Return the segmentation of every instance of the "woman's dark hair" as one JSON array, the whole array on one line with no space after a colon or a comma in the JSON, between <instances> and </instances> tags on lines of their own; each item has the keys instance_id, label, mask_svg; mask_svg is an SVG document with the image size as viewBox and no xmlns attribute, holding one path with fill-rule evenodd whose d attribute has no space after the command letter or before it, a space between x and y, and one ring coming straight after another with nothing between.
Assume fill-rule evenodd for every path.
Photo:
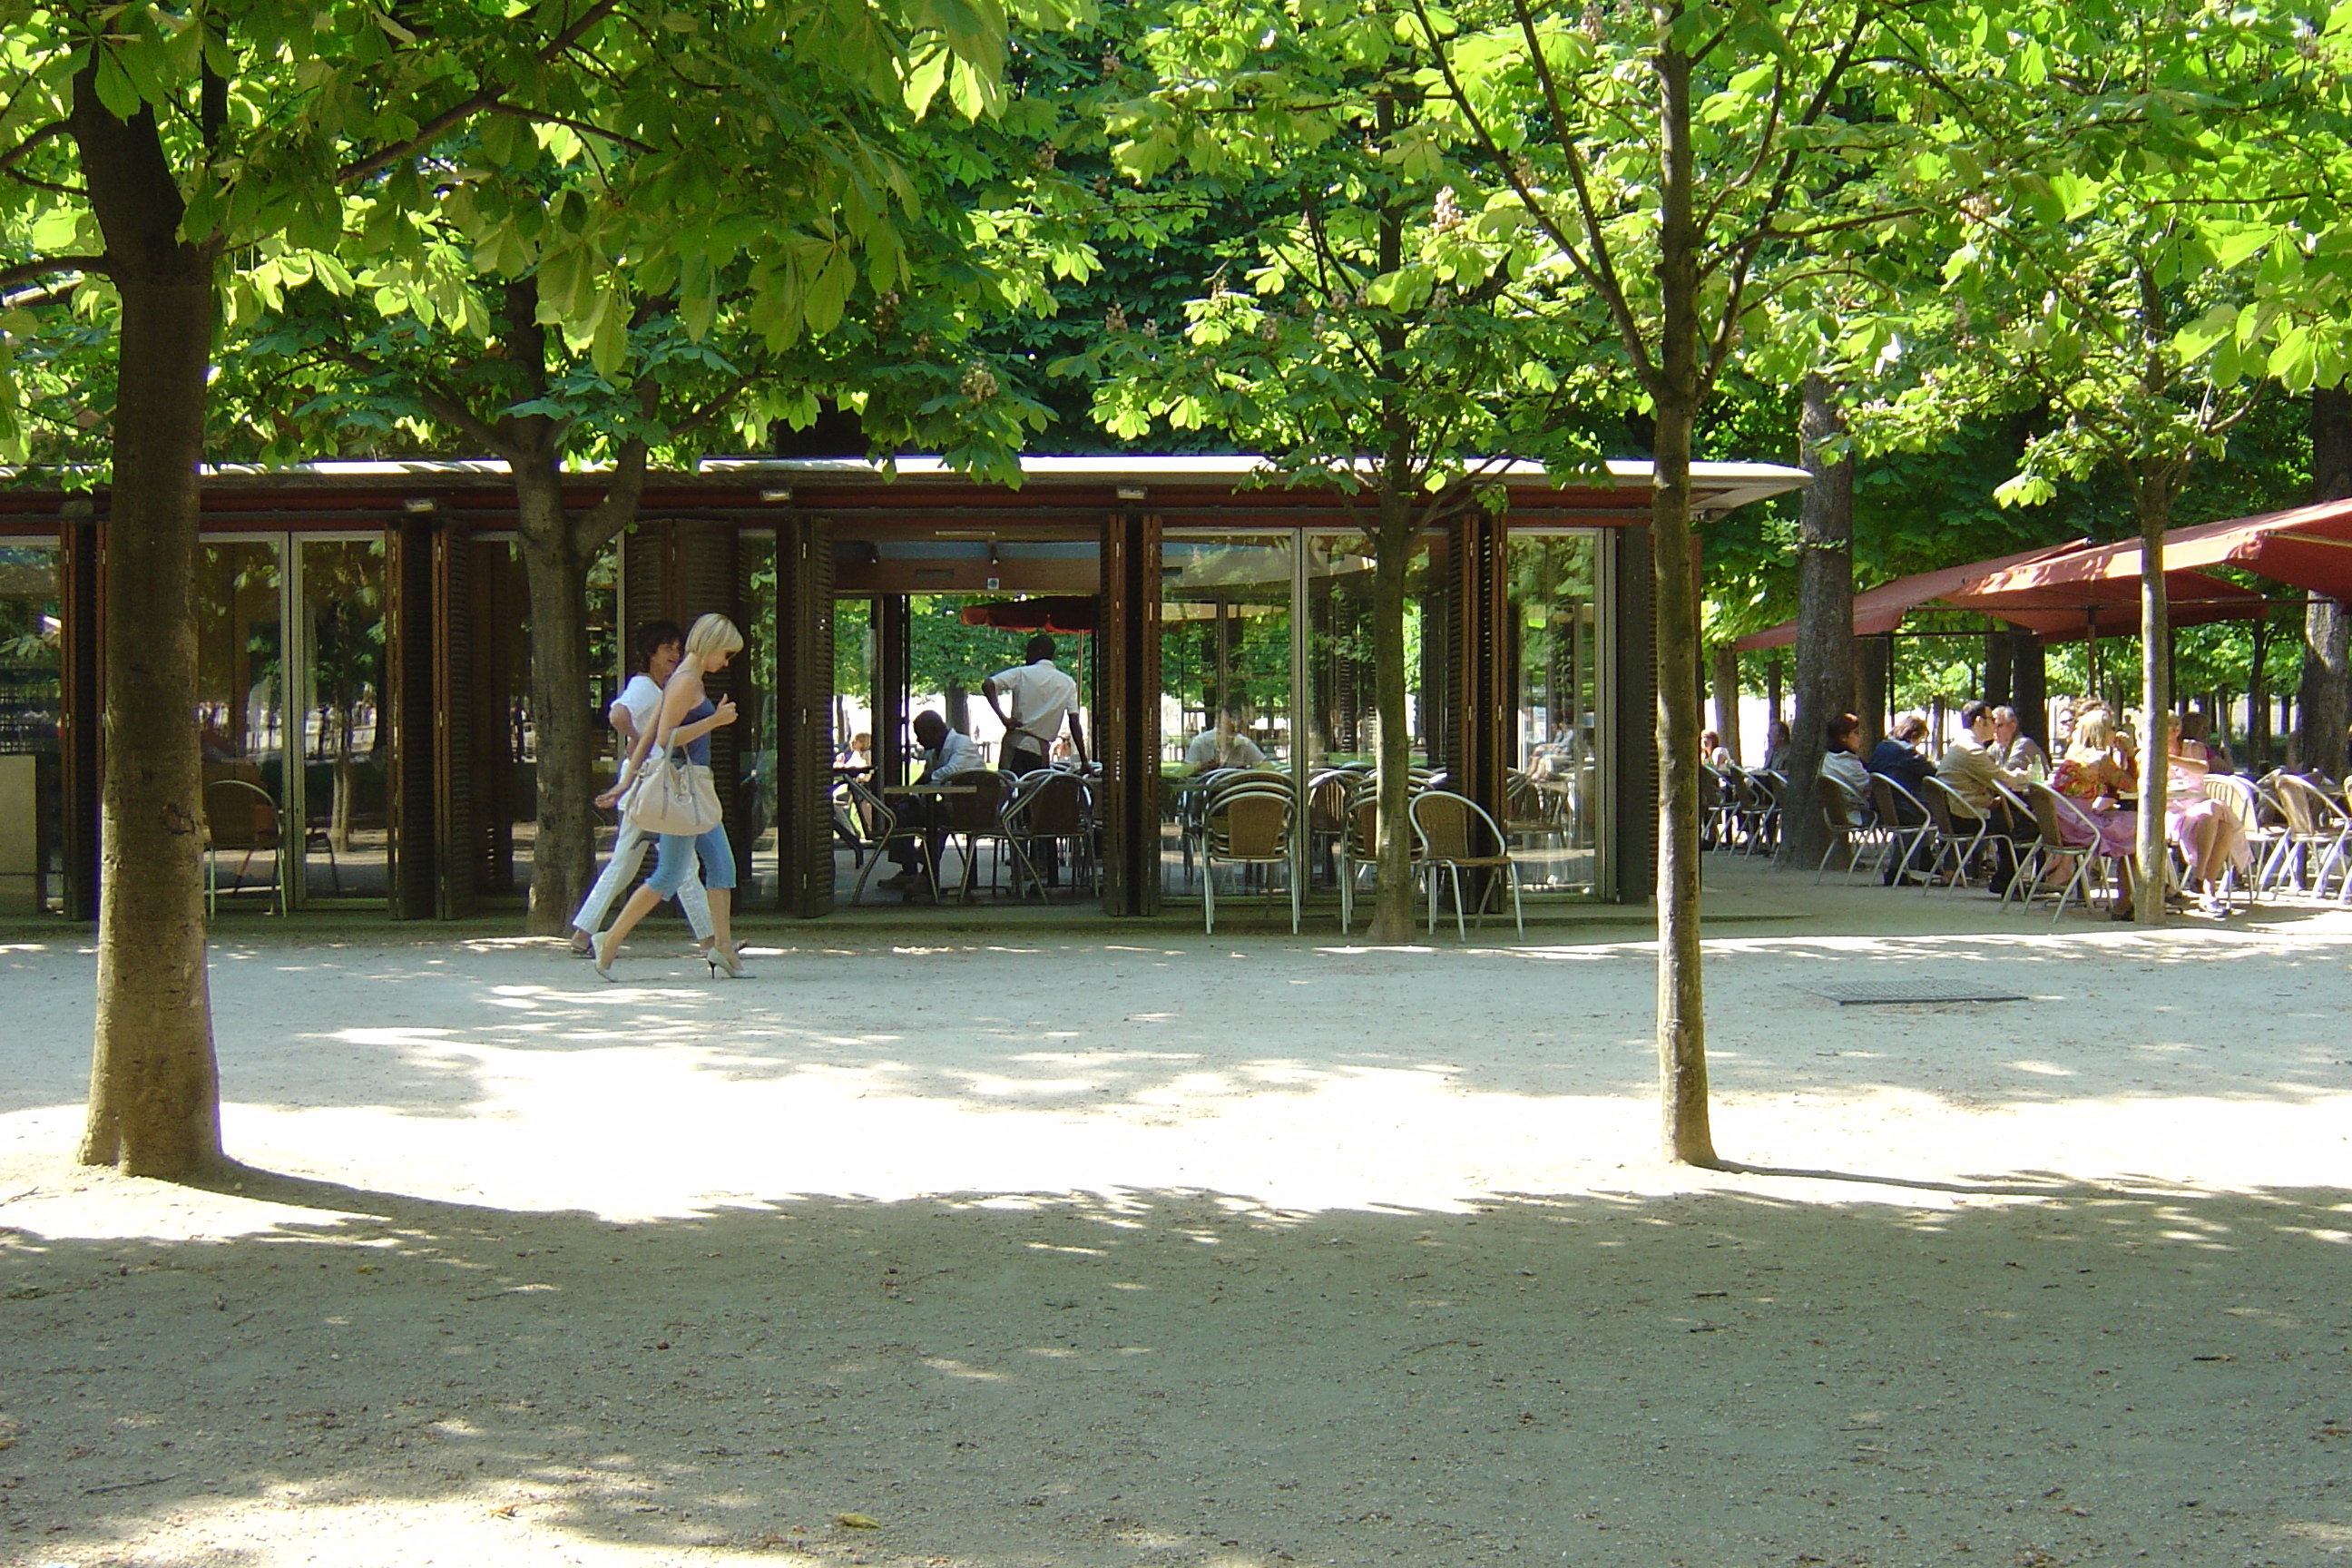
<instances>
[{"instance_id":1,"label":"woman's dark hair","mask_svg":"<svg viewBox=\"0 0 2352 1568\"><path fill-rule=\"evenodd\" d=\"M638 670L648 670L655 656L667 645L684 642L684 632L676 623L663 618L642 624L634 643Z\"/></svg>"},{"instance_id":2,"label":"woman's dark hair","mask_svg":"<svg viewBox=\"0 0 2352 1568\"><path fill-rule=\"evenodd\" d=\"M1832 751L1845 749L1846 738L1860 729L1861 721L1855 714L1846 713L1832 717L1825 722L1825 742Z\"/></svg>"}]
</instances>

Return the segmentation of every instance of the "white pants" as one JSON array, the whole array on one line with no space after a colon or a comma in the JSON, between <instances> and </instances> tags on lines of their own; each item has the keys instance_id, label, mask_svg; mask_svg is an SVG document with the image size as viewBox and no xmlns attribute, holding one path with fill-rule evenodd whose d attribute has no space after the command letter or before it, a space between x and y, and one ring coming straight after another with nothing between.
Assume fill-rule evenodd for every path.
<instances>
[{"instance_id":1,"label":"white pants","mask_svg":"<svg viewBox=\"0 0 2352 1568\"><path fill-rule=\"evenodd\" d=\"M573 928L593 934L601 928L614 900L633 882L653 840L625 818L622 822L612 856L572 921ZM698 873L689 873L676 893L678 905L698 941L711 936L712 924L707 893Z\"/></svg>"}]
</instances>

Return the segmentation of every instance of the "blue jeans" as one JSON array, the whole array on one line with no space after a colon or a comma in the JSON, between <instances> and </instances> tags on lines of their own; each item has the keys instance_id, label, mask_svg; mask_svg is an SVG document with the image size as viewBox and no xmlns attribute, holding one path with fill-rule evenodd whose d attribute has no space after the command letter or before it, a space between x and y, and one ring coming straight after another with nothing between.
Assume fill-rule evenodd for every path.
<instances>
[{"instance_id":1,"label":"blue jeans","mask_svg":"<svg viewBox=\"0 0 2352 1568\"><path fill-rule=\"evenodd\" d=\"M736 868L731 848L722 824L698 836L660 835L656 868L645 885L664 898L671 897L687 880L694 860L699 858L702 884L710 890L730 890L736 886Z\"/></svg>"}]
</instances>

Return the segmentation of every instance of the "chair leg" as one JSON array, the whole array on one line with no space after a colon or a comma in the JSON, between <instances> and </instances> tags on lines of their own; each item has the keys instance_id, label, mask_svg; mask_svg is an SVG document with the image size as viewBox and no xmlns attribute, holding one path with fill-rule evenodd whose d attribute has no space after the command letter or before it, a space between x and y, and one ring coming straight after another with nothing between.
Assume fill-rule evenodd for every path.
<instances>
[{"instance_id":1,"label":"chair leg","mask_svg":"<svg viewBox=\"0 0 2352 1568\"><path fill-rule=\"evenodd\" d=\"M1213 936L1214 917L1213 865L1204 858L1202 866L1202 882L1204 903L1204 934Z\"/></svg>"}]
</instances>

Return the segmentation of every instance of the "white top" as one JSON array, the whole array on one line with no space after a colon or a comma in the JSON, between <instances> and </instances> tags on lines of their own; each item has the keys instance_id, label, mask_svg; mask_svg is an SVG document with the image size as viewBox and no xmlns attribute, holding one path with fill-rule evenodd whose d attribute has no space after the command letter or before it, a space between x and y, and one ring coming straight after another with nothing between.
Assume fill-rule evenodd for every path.
<instances>
[{"instance_id":1,"label":"white top","mask_svg":"<svg viewBox=\"0 0 2352 1568\"><path fill-rule=\"evenodd\" d=\"M1076 680L1047 659L1003 670L991 678L998 692L1009 700L1009 742L1024 736L1030 743L1026 748L1043 754L1063 726L1065 715L1077 705L1078 691Z\"/></svg>"},{"instance_id":2,"label":"white top","mask_svg":"<svg viewBox=\"0 0 2352 1568\"><path fill-rule=\"evenodd\" d=\"M1213 728L1196 736L1188 745L1185 761L1188 768L1200 769L1213 763L1227 767L1259 767L1266 762L1265 753L1246 735L1235 732L1229 747L1221 750L1218 732Z\"/></svg>"},{"instance_id":3,"label":"white top","mask_svg":"<svg viewBox=\"0 0 2352 1568\"><path fill-rule=\"evenodd\" d=\"M656 720L664 689L646 673L640 672L632 676L608 710L608 718L620 711L625 711L629 717L633 734L641 738ZM625 748L620 763L620 770L625 773L628 748Z\"/></svg>"},{"instance_id":4,"label":"white top","mask_svg":"<svg viewBox=\"0 0 2352 1568\"><path fill-rule=\"evenodd\" d=\"M976 743L966 734L950 729L940 746L926 753L928 763L923 777L926 782L944 783L967 773L985 770L988 766Z\"/></svg>"}]
</instances>

